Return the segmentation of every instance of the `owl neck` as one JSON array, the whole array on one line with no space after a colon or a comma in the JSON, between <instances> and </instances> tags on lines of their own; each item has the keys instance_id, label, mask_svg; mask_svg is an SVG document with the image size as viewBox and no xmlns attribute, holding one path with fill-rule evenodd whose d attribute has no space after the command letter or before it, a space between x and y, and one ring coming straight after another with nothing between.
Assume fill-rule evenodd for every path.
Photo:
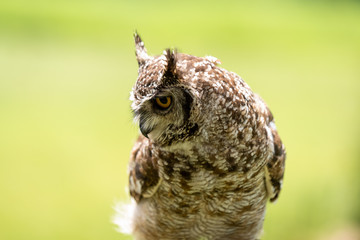
<instances>
[{"instance_id":1,"label":"owl neck","mask_svg":"<svg viewBox=\"0 0 360 240\"><path fill-rule=\"evenodd\" d=\"M198 124L188 122L188 123L181 127L175 127L171 125L161 136L153 141L155 144L167 151L171 151L179 149L184 149L184 150L188 149L188 145L187 143L191 140L195 139L199 134L199 129Z\"/></svg>"}]
</instances>

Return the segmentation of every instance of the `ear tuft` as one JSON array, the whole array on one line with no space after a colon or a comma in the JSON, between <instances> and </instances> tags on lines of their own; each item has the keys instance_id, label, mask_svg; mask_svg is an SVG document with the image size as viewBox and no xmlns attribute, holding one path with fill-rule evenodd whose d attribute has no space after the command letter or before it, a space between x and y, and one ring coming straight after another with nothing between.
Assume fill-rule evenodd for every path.
<instances>
[{"instance_id":1,"label":"ear tuft","mask_svg":"<svg viewBox=\"0 0 360 240\"><path fill-rule=\"evenodd\" d=\"M135 44L136 56L139 66L143 65L150 57L148 56L147 51L145 47L143 42L137 32L135 32L134 35Z\"/></svg>"},{"instance_id":2,"label":"ear tuft","mask_svg":"<svg viewBox=\"0 0 360 240\"><path fill-rule=\"evenodd\" d=\"M176 55L176 50L166 49L164 52L165 57L166 55L167 62L167 66L162 80L168 84L174 83L177 79L176 64L177 60Z\"/></svg>"},{"instance_id":3,"label":"ear tuft","mask_svg":"<svg viewBox=\"0 0 360 240\"><path fill-rule=\"evenodd\" d=\"M168 71L175 75L176 73L176 60L177 62L176 55L176 50L174 50L166 49L167 66L167 71Z\"/></svg>"}]
</instances>

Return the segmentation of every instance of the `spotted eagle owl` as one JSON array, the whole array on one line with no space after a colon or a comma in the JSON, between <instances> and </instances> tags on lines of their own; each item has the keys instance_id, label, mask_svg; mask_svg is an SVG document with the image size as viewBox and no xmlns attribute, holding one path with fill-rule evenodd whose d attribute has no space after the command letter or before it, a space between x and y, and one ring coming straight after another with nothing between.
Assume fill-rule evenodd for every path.
<instances>
[{"instance_id":1,"label":"spotted eagle owl","mask_svg":"<svg viewBox=\"0 0 360 240\"><path fill-rule=\"evenodd\" d=\"M149 56L142 40L135 33L136 55L139 66L137 81L131 93L132 107L135 119L138 123L142 134L138 139L132 151L129 166L129 189L135 205L131 218L132 233L137 240L178 239L198 240L203 239L221 239L253 240L259 238L262 228L267 200L273 201L277 199L281 188L284 171L285 151L275 126L273 116L264 101L236 74L219 67L219 61L213 57L197 57L181 53L168 49L160 56Z\"/></svg>"}]
</instances>

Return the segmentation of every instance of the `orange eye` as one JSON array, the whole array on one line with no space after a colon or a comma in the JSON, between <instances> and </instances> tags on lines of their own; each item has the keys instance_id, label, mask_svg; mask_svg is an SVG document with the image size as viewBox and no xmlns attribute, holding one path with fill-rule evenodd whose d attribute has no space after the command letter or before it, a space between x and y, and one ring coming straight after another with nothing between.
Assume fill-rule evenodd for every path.
<instances>
[{"instance_id":1,"label":"orange eye","mask_svg":"<svg viewBox=\"0 0 360 240\"><path fill-rule=\"evenodd\" d=\"M162 109L166 109L170 107L172 100L171 102L171 97L167 96L167 97L165 96L163 97L156 97L156 99L155 100L157 105Z\"/></svg>"}]
</instances>

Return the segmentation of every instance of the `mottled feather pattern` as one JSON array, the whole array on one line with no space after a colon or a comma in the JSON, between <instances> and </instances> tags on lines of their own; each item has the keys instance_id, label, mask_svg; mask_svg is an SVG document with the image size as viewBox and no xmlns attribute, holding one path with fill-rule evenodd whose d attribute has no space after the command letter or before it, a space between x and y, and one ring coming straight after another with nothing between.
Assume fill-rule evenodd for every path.
<instances>
[{"instance_id":1,"label":"mottled feather pattern","mask_svg":"<svg viewBox=\"0 0 360 240\"><path fill-rule=\"evenodd\" d=\"M152 145L150 141L146 138L142 136L139 136L138 140L133 149L131 155L132 162L131 160L129 167L130 171L129 176L130 194L138 203L143 196L158 184L159 180L158 169L158 163L156 158L152 153Z\"/></svg>"},{"instance_id":2,"label":"mottled feather pattern","mask_svg":"<svg viewBox=\"0 0 360 240\"><path fill-rule=\"evenodd\" d=\"M135 35L136 53L139 66L139 76L131 94L132 106L134 117L140 124L140 129L144 136L140 136L133 149L129 165L130 174L129 179L130 194L135 199L137 204L132 223L132 229L135 239L225 239L254 240L260 236L265 214L266 203L269 199L273 201L278 197L284 172L285 151L276 129L272 114L262 99L251 91L249 86L236 74L219 67L219 61L213 57L197 57L168 50L162 55L154 57L147 55L146 50L140 38ZM168 96L172 100L171 107L164 109L157 108L154 98Z\"/></svg>"}]
</instances>

